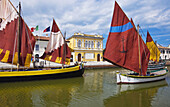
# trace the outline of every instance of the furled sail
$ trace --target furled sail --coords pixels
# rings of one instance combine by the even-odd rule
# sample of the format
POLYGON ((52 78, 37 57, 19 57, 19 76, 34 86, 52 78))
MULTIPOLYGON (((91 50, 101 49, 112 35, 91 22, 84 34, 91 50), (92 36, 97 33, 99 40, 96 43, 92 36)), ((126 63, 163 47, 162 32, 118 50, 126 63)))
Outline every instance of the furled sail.
POLYGON ((44 53, 41 57, 42 59, 58 63, 68 64, 69 66, 70 62, 71 52, 67 44, 66 44, 62 34, 56 23, 54 19, 53 18, 53 23, 51 32, 50 39, 48 43, 47 47, 44 53))
POLYGON ((150 60, 159 62, 160 52, 158 48, 154 42, 148 31, 147 30, 147 35, 146 44, 150 52, 150 59, 149 57, 150 60))
POLYGON ((106 45, 105 53, 104 54, 104 58, 109 61, 120 66, 136 72, 141 73, 143 74, 141 75, 146 75, 147 68, 149 59, 149 51, 144 43, 142 39, 138 34, 133 25, 126 15, 117 3, 115 0, 115 4, 113 16, 110 30, 106 45))
MULTIPOLYGON (((14 64, 17 64, 18 60, 18 53, 17 46, 18 42, 17 38, 19 25, 19 16, 16 9, 13 6, 9 0, 0 0, 0 39, 1 43, 0 44, 0 61, 2 62, 14 64)), ((29 67, 31 61, 32 55, 34 48, 35 43, 35 39, 33 35, 26 24, 22 18, 21 17, 21 22, 20 29, 21 27, 20 41, 21 39, 20 46, 20 60, 19 64, 22 66, 24 66, 29 67)))

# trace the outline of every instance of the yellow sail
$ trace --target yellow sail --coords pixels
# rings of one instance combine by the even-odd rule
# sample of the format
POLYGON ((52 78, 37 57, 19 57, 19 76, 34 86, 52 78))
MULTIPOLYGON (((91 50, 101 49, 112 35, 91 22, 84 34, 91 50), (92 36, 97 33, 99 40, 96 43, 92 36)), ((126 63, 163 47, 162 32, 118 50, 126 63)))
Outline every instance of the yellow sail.
POLYGON ((148 31, 147 33, 147 37, 146 44, 150 52, 150 60, 159 62, 160 54, 160 52, 158 48, 154 42, 152 38, 149 33, 148 31))

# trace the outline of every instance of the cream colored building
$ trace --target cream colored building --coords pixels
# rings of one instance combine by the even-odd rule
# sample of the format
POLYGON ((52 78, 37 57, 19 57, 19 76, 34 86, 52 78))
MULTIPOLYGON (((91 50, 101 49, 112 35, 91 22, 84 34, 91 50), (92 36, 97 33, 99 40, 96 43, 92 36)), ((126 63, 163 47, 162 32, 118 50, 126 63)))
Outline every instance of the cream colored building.
POLYGON ((104 39, 102 35, 91 35, 79 33, 75 33, 75 34, 66 40, 71 41, 68 44, 72 51, 71 56, 71 60, 74 62, 79 61, 77 62, 83 61, 87 62, 88 61, 103 61, 103 39, 104 39))
POLYGON ((157 44, 158 47, 161 53, 160 55, 160 59, 166 60, 170 60, 170 44, 168 47, 164 47, 160 45, 157 44))

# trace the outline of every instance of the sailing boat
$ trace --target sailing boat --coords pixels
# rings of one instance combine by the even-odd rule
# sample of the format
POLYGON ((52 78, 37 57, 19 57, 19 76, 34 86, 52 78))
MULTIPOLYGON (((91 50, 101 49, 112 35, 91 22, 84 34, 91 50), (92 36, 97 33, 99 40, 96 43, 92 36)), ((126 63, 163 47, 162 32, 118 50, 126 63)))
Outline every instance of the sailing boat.
POLYGON ((160 52, 156 44, 153 40, 151 36, 147 30, 147 34, 146 45, 148 48, 150 52, 150 59, 149 57, 150 62, 149 60, 148 70, 159 69, 163 69, 165 66, 165 62, 159 62, 160 54, 160 52))
MULTIPOLYGON (((147 74, 147 70, 149 59, 150 53, 147 47, 139 34, 134 27, 132 23, 120 7, 116 1, 115 0, 115 4, 113 16, 110 30, 106 45, 105 53, 104 54, 104 58, 108 61, 126 69, 131 70, 129 71, 134 73, 130 73, 124 74, 120 73, 120 71, 117 72, 117 83, 139 83, 156 81, 160 80, 165 79, 166 75, 168 72, 168 70, 167 69, 163 69, 155 71, 150 71, 150 75, 148 72, 147 74)), ((139 27, 138 25, 138 29, 139 31, 139 27)))
POLYGON ((66 64, 69 65, 70 63, 71 52, 68 46, 65 42, 65 38, 66 32, 63 38, 63 36, 61 32, 54 19, 53 18, 53 23, 52 27, 51 34, 47 47, 44 53, 40 58, 42 58, 42 59, 58 63, 62 64, 66 64))
MULTIPOLYGON (((1 38, 0 51, 0 61, 6 63, 13 64, 17 65, 17 69, 1 70, 0 75, 0 82, 7 82, 20 81, 49 79, 66 78, 76 77, 81 76, 84 72, 84 68, 83 64, 77 65, 78 66, 73 66, 58 68, 47 68, 33 69, 29 68, 30 66, 31 59, 33 52, 35 43, 35 39, 33 35, 26 24, 23 19, 20 15, 21 6, 19 2, 19 13, 9 0, 1 0, 0 3, 0 34, 1 38), (21 66, 25 66, 23 67, 21 69, 21 66), (27 69, 23 68, 27 67, 27 69)), ((58 58, 62 59, 63 65, 65 61, 64 55, 62 56, 56 58, 58 58)), ((59 51, 63 51, 64 53, 64 48, 62 48, 63 50, 60 49, 59 51)), ((55 52, 55 47, 53 51, 52 49, 51 52, 55 52)), ((65 42, 66 41, 62 42, 65 47, 65 42)), ((56 41, 55 43, 61 42, 62 41, 56 41)), ((53 56, 49 56, 52 58, 53 60, 53 56)))

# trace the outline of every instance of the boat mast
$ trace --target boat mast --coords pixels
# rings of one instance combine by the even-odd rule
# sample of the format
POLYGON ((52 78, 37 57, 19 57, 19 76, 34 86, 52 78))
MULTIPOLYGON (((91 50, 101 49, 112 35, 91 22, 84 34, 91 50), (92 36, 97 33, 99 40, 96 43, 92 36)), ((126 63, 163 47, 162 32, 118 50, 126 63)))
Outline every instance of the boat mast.
POLYGON ((66 43, 65 45, 66 41, 65 43, 66 32, 65 32, 63 37, 64 41, 63 52, 62 64, 62 68, 64 68, 64 63, 66 60, 66 43))
POLYGON ((141 59, 140 48, 140 41, 139 36, 140 38, 139 31, 139 23, 137 26, 138 38, 138 45, 139 57, 139 70, 140 70, 139 74, 142 75, 141 63, 141 59))
POLYGON ((20 50, 21 52, 20 45, 21 43, 20 42, 21 38, 20 40, 21 34, 21 3, 19 1, 19 14, 18 12, 19 18, 19 19, 18 23, 19 21, 18 26, 18 39, 17 46, 18 56, 17 69, 18 71, 20 64, 19 66, 20 58, 20 50))
MULTIPOLYGON (((156 63, 158 63, 157 60, 157 48, 155 48, 156 56, 156 63)), ((156 43, 158 42, 156 40, 155 43, 156 47, 157 47, 156 43)))

